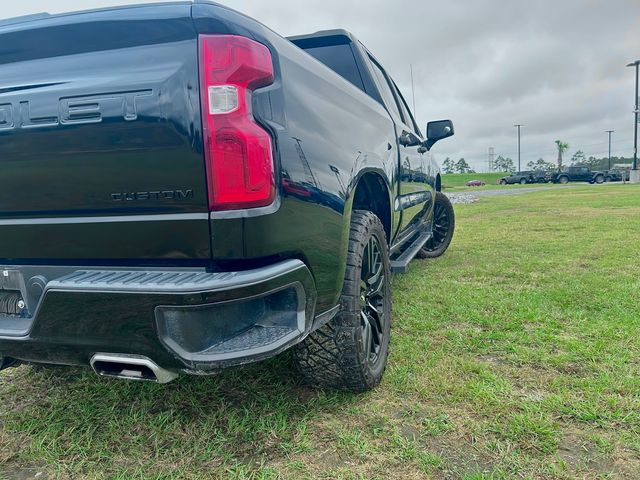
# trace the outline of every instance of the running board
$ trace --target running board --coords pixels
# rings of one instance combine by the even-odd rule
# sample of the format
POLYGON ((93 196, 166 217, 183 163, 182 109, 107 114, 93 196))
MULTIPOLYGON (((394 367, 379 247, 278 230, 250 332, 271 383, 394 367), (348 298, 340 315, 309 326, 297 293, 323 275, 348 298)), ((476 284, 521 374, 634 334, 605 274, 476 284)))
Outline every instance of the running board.
POLYGON ((396 259, 390 262, 391 273, 405 273, 408 269, 409 264, 415 257, 418 252, 426 243, 431 238, 432 232, 429 231, 422 234, 396 259))

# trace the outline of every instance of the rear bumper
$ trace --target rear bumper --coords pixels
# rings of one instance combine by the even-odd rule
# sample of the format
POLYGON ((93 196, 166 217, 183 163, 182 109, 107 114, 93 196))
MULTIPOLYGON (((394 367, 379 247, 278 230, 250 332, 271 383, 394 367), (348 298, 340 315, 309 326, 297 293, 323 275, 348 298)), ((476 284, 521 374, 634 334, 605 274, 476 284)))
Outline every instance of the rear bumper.
POLYGON ((315 315, 316 292, 313 277, 304 263, 298 260, 288 260, 269 266, 249 271, 209 273, 201 269, 163 270, 143 269, 137 270, 70 268, 63 272, 59 267, 4 267, 1 274, 13 276, 34 314, 25 312, 21 318, 0 315, 0 356, 34 362, 88 366, 94 354, 127 354, 147 357, 165 370, 207 373, 229 365, 246 363, 270 357, 298 342, 307 335, 322 318, 315 315), (34 296, 32 288, 41 288, 41 293, 34 296))

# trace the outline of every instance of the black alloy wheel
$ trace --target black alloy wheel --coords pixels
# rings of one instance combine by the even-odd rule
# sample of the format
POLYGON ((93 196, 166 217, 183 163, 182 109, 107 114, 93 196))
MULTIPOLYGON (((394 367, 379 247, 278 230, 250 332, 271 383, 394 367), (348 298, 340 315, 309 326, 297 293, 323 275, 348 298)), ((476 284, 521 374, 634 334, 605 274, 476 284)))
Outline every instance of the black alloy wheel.
POLYGON ((426 243, 418 253, 418 258, 435 258, 441 256, 448 248, 452 240, 455 228, 455 213, 452 205, 448 197, 441 192, 437 192, 433 215, 432 236, 426 243))
POLYGON ((387 295, 386 289, 388 284, 386 280, 380 244, 376 236, 371 236, 363 254, 363 261, 360 278, 360 321, 362 350, 368 353, 367 360, 374 367, 380 358, 380 351, 384 341, 385 330, 384 325, 387 320, 384 310, 384 302, 387 295))

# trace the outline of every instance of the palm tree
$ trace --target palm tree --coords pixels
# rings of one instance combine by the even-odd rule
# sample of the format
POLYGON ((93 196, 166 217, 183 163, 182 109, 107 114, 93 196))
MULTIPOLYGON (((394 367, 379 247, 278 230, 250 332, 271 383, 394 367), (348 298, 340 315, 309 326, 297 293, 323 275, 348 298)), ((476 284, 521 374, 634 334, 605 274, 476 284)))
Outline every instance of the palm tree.
POLYGON ((569 146, 569 144, 560 140, 555 140, 555 143, 558 149, 558 157, 557 161, 558 167, 558 171, 562 171, 562 157, 564 153, 568 150, 569 146))

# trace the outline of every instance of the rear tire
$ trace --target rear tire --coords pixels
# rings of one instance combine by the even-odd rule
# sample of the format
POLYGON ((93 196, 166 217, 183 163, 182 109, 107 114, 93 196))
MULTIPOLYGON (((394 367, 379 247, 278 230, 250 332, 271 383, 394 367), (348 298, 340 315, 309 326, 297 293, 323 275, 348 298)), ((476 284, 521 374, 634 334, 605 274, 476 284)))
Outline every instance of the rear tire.
POLYGON ((315 387, 362 392, 372 389, 381 381, 387 361, 390 333, 391 311, 390 267, 389 254, 384 227, 376 215, 367 211, 355 210, 352 215, 344 281, 340 302, 340 311, 331 321, 311 334, 293 349, 294 364, 305 382, 315 387))
POLYGON ((568 177, 564 176, 563 176, 559 178, 559 183, 562 184, 567 184, 569 181, 568 177))
POLYGON ((595 179, 595 183, 600 184, 604 183, 605 179, 603 175, 597 175, 595 179))
POLYGON ((433 235, 427 242, 418 252, 416 256, 421 259, 430 258, 436 258, 445 253, 451 243, 455 229, 455 214, 453 206, 448 197, 441 192, 436 192, 433 219, 433 235))
POLYGON ((525 178, 521 178, 519 182, 519 183, 523 185, 527 183, 527 179, 525 178))
POLYGON ((501 179, 500 181, 500 185, 506 185, 507 183, 508 182, 504 179, 501 179))

